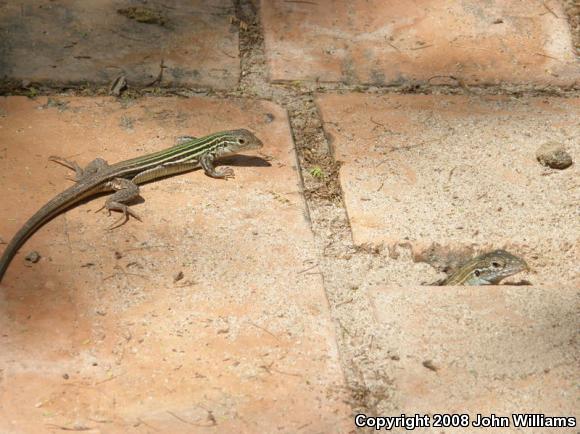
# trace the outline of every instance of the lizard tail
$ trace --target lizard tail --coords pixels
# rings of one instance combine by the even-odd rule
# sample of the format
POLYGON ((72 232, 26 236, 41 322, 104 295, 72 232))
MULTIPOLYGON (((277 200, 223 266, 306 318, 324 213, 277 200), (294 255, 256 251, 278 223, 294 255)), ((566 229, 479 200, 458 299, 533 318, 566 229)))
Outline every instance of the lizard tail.
POLYGON ((77 204, 88 196, 94 194, 95 185, 79 184, 77 183, 60 193, 48 202, 35 213, 21 228, 13 237, 2 254, 0 261, 0 283, 4 275, 12 260, 18 251, 27 240, 33 234, 47 222, 64 211, 77 204))

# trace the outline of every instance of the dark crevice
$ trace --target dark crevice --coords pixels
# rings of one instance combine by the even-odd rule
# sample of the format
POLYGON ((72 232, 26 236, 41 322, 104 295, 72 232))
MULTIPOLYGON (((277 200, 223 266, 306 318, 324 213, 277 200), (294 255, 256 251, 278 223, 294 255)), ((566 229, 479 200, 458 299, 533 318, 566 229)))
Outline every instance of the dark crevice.
POLYGON ((293 84, 273 84, 268 80, 264 44, 264 36, 257 7, 251 0, 236 0, 235 5, 236 17, 240 26, 240 46, 241 68, 240 84, 236 95, 269 99, 284 107, 288 114, 291 132, 295 146, 298 170, 309 221, 319 252, 319 266, 322 272, 323 286, 335 327, 340 359, 346 384, 347 400, 352 407, 353 413, 364 412, 376 413, 377 404, 388 398, 391 383, 380 371, 372 356, 368 355, 368 342, 372 340, 372 319, 368 315, 365 321, 356 321, 352 311, 364 314, 371 311, 367 297, 361 293, 351 297, 344 285, 352 263, 348 260, 354 256, 365 257, 367 253, 361 251, 354 246, 339 179, 339 164, 335 159, 323 125, 322 117, 315 102, 315 93, 325 89, 293 84))

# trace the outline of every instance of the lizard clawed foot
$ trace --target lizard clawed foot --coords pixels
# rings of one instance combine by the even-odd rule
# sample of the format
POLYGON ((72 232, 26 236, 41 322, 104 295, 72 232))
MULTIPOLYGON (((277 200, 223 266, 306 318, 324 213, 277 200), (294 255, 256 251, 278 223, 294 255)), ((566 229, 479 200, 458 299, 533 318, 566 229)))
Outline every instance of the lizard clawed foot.
POLYGON ((66 167, 72 170, 76 170, 76 169, 81 167, 76 162, 68 160, 64 158, 56 156, 52 156, 48 157, 49 161, 57 163, 66 167))
POLYGON ((116 202, 109 202, 104 206, 106 206, 109 216, 111 215, 111 210, 119 211, 123 213, 123 216, 120 218, 107 229, 112 230, 124 225, 124 224, 128 222, 130 216, 134 217, 137 221, 143 222, 140 216, 126 205, 116 202))
POLYGON ((83 176, 84 172, 82 168, 76 162, 68 160, 64 158, 55 156, 50 156, 48 159, 49 161, 54 162, 63 166, 75 172, 75 177, 73 178, 67 176, 65 179, 70 180, 76 182, 80 180, 83 176))
POLYGON ((223 168, 218 171, 217 172, 220 178, 227 180, 228 179, 234 179, 235 177, 235 173, 233 169, 229 167, 224 167, 226 168, 223 168))
POLYGON ((222 179, 226 180, 235 177, 234 172, 232 168, 228 167, 221 168, 217 170, 214 165, 214 160, 215 156, 211 154, 206 154, 200 158, 199 162, 204 171, 206 175, 213 178, 222 179))
POLYGON ((111 211, 118 211, 123 213, 123 216, 108 229, 111 230, 124 225, 129 219, 129 215, 140 221, 142 221, 140 216, 129 208, 125 203, 132 201, 139 196, 139 187, 128 179, 120 178, 116 178, 108 182, 108 187, 116 191, 113 195, 108 198, 103 206, 97 212, 105 208, 110 216, 111 211))

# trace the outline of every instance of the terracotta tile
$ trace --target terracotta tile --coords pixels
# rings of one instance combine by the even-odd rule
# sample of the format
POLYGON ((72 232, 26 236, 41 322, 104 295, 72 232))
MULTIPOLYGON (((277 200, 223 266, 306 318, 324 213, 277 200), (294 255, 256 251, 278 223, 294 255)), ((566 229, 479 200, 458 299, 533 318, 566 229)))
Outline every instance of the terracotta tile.
MULTIPOLYGON (((392 414, 470 413, 472 422, 478 414, 511 417, 512 413, 539 413, 549 416, 580 416, 575 402, 578 346, 575 342, 577 331, 577 288, 497 287, 456 287, 434 288, 420 287, 404 288, 382 287, 370 292, 377 322, 377 332, 389 345, 388 349, 394 358, 385 367, 385 375, 392 379, 394 391, 388 404, 392 414)), ((512 425, 500 432, 522 432, 512 425)), ((460 432, 480 432, 481 428, 471 427, 460 432)), ((545 432, 548 428, 544 427, 525 432, 545 432)))
POLYGON ((470 84, 519 83, 572 85, 580 80, 580 65, 576 59, 565 14, 559 2, 496 0, 485 2, 474 0, 456 2, 445 0, 433 0, 417 2, 387 2, 379 0, 321 0, 312 2, 302 1, 267 0, 261 2, 262 20, 265 31, 266 52, 272 80, 317 80, 328 82, 370 83, 379 85, 398 84, 412 80, 457 84, 449 75, 470 84))
POLYGON ((576 264, 580 258, 579 228, 572 192, 579 174, 577 164, 563 171, 550 171, 536 161, 535 150, 544 143, 552 140, 562 143, 576 159, 580 149, 577 139, 579 135, 580 99, 538 98, 520 99, 493 97, 482 98, 455 96, 397 95, 379 96, 350 94, 319 96, 317 101, 337 159, 345 163, 339 172, 355 243, 408 243, 419 251, 432 244, 486 248, 512 247, 525 256, 537 273, 531 281, 536 284, 571 283, 578 280, 576 264))
POLYGON ((96 198, 51 221, 31 238, 11 265, 1 285, 0 312, 2 383, 0 398, 0 432, 38 433, 50 426, 93 428, 95 432, 213 432, 217 430, 243 432, 347 432, 352 425, 349 408, 343 403, 343 378, 320 275, 314 270, 303 273, 317 261, 299 190, 294 150, 285 110, 268 101, 159 98, 122 102, 105 98, 28 99, 12 97, 1 99, 0 140, 3 145, 0 164, 3 199, 0 204, 0 234, 6 241, 35 209, 68 185, 63 167, 46 162, 49 155, 61 155, 85 163, 99 155, 112 162, 164 148, 182 134, 198 136, 222 129, 246 126, 266 143, 258 157, 231 160, 237 178, 226 181, 210 179, 200 171, 141 186, 144 201, 133 206, 143 217, 143 224, 133 220, 118 230, 106 230, 115 218, 96 212, 105 198, 96 198), (40 262, 27 268, 22 256, 35 249, 43 256, 40 262), (181 270, 184 278, 174 283, 174 278, 181 270))
POLYGON ((159 77, 161 61, 164 66, 159 85, 184 86, 209 86, 217 88, 229 88, 237 85, 239 73, 238 31, 228 20, 234 8, 231 0, 182 2, 174 0, 166 1, 151 1, 144 4, 121 0, 63 2, 28 0, 17 0, 0 4, 0 21, 4 30, 0 46, 3 55, 0 61, 0 76, 31 81, 50 81, 60 83, 109 83, 121 73, 125 74, 130 86, 143 86, 153 82, 159 77), (140 22, 118 12, 132 7, 147 8, 154 23, 140 22))

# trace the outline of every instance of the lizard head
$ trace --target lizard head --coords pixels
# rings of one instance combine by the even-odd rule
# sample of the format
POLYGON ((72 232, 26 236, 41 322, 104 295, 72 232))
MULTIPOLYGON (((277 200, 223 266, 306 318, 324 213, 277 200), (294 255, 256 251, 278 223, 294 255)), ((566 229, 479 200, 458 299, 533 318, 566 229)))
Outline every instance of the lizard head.
POLYGON ((477 279, 485 281, 493 285, 497 284, 503 279, 510 276, 525 270, 529 270, 529 267, 524 260, 515 256, 504 250, 496 250, 479 257, 478 265, 472 272, 477 279))
POLYGON ((219 151, 220 156, 226 156, 236 154, 242 151, 249 150, 259 149, 263 147, 263 143, 252 133, 245 129, 238 129, 236 130, 224 131, 222 141, 223 146, 219 151))

